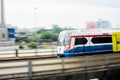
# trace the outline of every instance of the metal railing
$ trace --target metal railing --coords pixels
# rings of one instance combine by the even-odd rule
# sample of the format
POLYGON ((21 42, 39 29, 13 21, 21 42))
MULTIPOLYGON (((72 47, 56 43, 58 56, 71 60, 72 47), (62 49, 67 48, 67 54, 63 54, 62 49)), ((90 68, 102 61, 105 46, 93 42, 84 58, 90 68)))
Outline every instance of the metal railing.
POLYGON ((0 53, 0 58, 11 57, 15 57, 28 56, 32 56, 41 55, 45 55, 56 54, 56 49, 53 48, 49 49, 41 49, 37 48, 39 49, 18 49, 12 50, 8 50, 4 51, 6 50, 1 50, 0 53))
POLYGON ((37 59, 25 60, 9 61, 1 61, 0 64, 0 79, 19 78, 21 78, 32 79, 39 76, 40 78, 52 76, 62 75, 71 74, 87 72, 97 71, 110 69, 120 67, 120 54, 118 53, 114 53, 112 54, 107 54, 88 56, 73 57, 69 58, 53 58, 37 59))

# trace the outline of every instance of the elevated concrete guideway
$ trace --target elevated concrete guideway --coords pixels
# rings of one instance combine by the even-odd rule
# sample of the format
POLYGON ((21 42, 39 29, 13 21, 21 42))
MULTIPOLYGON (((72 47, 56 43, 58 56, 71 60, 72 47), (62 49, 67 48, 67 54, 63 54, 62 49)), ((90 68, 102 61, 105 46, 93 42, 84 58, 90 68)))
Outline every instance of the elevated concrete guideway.
POLYGON ((29 79, 42 78, 56 76, 60 76, 74 74, 84 73, 93 72, 97 72, 106 70, 115 69, 119 68, 120 66, 120 55, 119 53, 116 53, 112 54, 104 54, 100 55, 86 56, 75 57, 67 58, 60 58, 56 57, 50 58, 43 58, 29 59, 9 60, 10 61, 1 60, 0 63, 0 79, 25 79, 25 80, 29 79))

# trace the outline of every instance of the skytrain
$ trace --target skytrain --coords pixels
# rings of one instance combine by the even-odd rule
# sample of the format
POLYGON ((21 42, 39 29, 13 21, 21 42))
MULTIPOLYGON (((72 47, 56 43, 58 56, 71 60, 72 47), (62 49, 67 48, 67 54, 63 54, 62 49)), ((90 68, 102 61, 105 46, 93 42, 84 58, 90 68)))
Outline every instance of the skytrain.
POLYGON ((58 39, 57 54, 59 56, 63 56, 67 57, 76 56, 89 55, 93 55, 110 53, 119 52, 120 50, 120 30, 67 30, 60 32, 58 39))

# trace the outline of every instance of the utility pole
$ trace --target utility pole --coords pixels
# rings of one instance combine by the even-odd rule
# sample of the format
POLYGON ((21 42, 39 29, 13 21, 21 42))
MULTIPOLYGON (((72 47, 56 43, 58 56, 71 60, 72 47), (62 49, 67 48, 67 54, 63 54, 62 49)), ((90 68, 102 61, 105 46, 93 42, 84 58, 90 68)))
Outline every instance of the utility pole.
POLYGON ((34 21, 33 25, 34 23, 33 27, 38 27, 37 24, 37 16, 38 18, 37 13, 38 8, 36 7, 34 7, 34 19, 33 19, 34 21))
POLYGON ((4 2, 5 1, 1 0, 1 27, 4 28, 5 27, 4 14, 4 2))

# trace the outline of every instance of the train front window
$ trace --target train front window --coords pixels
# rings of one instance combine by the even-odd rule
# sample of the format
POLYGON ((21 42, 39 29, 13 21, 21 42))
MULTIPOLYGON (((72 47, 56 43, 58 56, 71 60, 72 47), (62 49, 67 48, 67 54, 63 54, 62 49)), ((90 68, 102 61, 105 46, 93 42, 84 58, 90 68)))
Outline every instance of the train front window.
POLYGON ((75 38, 75 45, 85 45, 87 43, 87 39, 85 38, 75 38))
POLYGON ((63 46, 64 37, 62 36, 61 35, 58 39, 58 46, 63 46))
POLYGON ((66 36, 64 40, 64 46, 65 46, 69 45, 70 41, 70 37, 68 36, 66 36))

